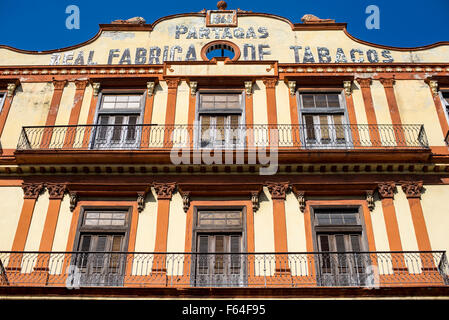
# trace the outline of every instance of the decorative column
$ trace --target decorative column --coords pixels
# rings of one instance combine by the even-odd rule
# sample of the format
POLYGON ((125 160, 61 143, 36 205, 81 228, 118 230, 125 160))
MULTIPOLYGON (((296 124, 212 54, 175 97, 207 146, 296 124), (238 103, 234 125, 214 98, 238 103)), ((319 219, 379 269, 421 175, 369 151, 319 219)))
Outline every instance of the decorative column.
POLYGON ((33 281, 33 284, 46 284, 49 273, 49 260, 51 255, 46 252, 51 252, 52 250, 61 203, 67 187, 63 184, 48 184, 46 185, 49 195, 49 204, 39 247, 39 251, 45 253, 39 253, 39 254, 35 263, 33 275, 36 281, 33 281))
MULTIPOLYGON (((22 187, 24 194, 24 200, 20 216, 16 230, 11 251, 15 251, 20 252, 24 251, 28 235, 33 213, 37 199, 44 187, 44 183, 39 183, 35 184, 31 183, 23 183, 22 187)), ((20 272, 21 263, 22 257, 22 253, 18 254, 11 255, 11 257, 7 269, 10 271, 16 271, 20 272)))
POLYGON ((193 129, 195 118, 195 113, 197 98, 198 83, 195 81, 189 81, 190 93, 189 97, 188 122, 189 128, 188 130, 190 147, 193 149, 194 143, 193 139, 194 135, 194 127, 193 129))
POLYGON ((55 124, 59 108, 60 103, 65 85, 67 84, 67 80, 53 80, 54 89, 52 99, 50 103, 50 107, 48 112, 46 121, 45 126, 48 128, 45 128, 42 136, 41 141, 40 147, 45 149, 49 147, 51 143, 51 140, 53 131, 53 127, 55 124))
MULTIPOLYGON (((79 117, 81 110, 83 100, 84 96, 85 90, 88 84, 88 80, 75 80, 76 91, 75 92, 74 101, 70 116, 68 125, 73 126, 78 125, 79 117)), ((72 148, 76 134, 77 127, 69 127, 66 132, 64 143, 64 148, 72 148)))
POLYGON ((254 147, 254 121, 253 98, 253 80, 249 81, 245 81, 244 83, 245 87, 245 109, 246 131, 246 141, 248 148, 248 149, 254 147))
POLYGON ((439 86, 437 81, 428 79, 426 82, 428 83, 429 87, 435 106, 440 125, 442 130, 443 136, 445 138, 449 130, 449 126, 447 121, 446 118, 446 112, 439 95, 439 86))
POLYGON ((411 214, 416 236, 418 247, 420 251, 432 251, 431 246, 427 228, 421 204, 421 197, 423 185, 423 181, 416 181, 412 182, 408 181, 400 181, 401 185, 404 192, 408 200, 411 214))
POLYGON ((301 145, 300 132, 299 124, 298 107, 296 95, 296 90, 297 82, 295 81, 288 81, 287 83, 289 91, 289 98, 290 114, 292 129, 291 135, 292 133, 293 146, 298 147, 302 146, 301 145))
POLYGON ((379 80, 384 87, 389 108, 391 118, 393 126, 394 133, 396 140, 398 146, 406 146, 406 141, 399 110, 394 90, 394 85, 395 81, 394 78, 380 78, 379 80))
POLYGON ((8 116, 12 103, 14 96, 14 94, 18 84, 18 82, 7 83, 7 92, 5 100, 0 115, 0 138, 1 136, 8 116))
POLYGON ((169 221, 169 215, 170 203, 171 199, 176 187, 176 183, 154 183, 153 186, 157 195, 158 205, 157 213, 156 236, 154 253, 164 253, 154 257, 153 266, 153 272, 165 274, 166 272, 165 258, 165 254, 167 250, 167 241, 169 221))
MULTIPOLYGON (((394 197, 394 193, 396 186, 394 182, 386 182, 378 185, 378 191, 381 198, 383 213, 390 251, 403 251, 401 241, 398 224, 396 213, 393 201, 394 197)), ((405 272, 408 270, 405 264, 402 253, 391 254, 393 269, 395 273, 405 272)))
POLYGON ((352 138, 354 146, 355 147, 361 146, 360 145, 360 138, 358 129, 357 125, 357 121, 354 104, 353 97, 352 93, 353 93, 352 87, 353 85, 353 81, 343 81, 343 85, 345 94, 347 110, 348 112, 349 124, 351 127, 352 138))
POLYGON ((154 92, 156 84, 155 82, 147 82, 147 86, 145 103, 144 112, 143 123, 141 135, 141 148, 148 148, 149 146, 150 137, 151 131, 151 127, 145 125, 152 124, 152 118, 154 102, 154 92))
MULTIPOLYGON (((98 101, 98 97, 100 92, 101 84, 99 83, 92 83, 92 95, 87 120, 87 125, 92 125, 94 121, 94 118, 98 101)), ((83 149, 87 149, 92 135, 92 131, 86 128, 85 131, 83 138, 83 143, 82 145, 83 149)))
MULTIPOLYGON (((286 220, 285 211, 285 204, 286 196, 289 186, 288 182, 281 183, 275 182, 267 182, 267 187, 271 195, 273 206, 273 214, 274 236, 274 245, 276 253, 288 253, 287 238, 286 220)), ((288 254, 280 255, 276 254, 276 274, 281 276, 290 273, 288 262, 288 254)))
POLYGON ((275 91, 277 80, 276 78, 266 78, 262 80, 264 84, 266 89, 267 102, 268 124, 270 125, 277 126, 277 116, 276 95, 275 91))
POLYGON ((357 78, 356 80, 360 85, 364 102, 367 119, 368 125, 370 126, 368 130, 369 130, 371 142, 373 146, 379 146, 382 144, 378 130, 377 124, 378 125, 376 116, 370 87, 372 82, 372 78, 357 78))
POLYGON ((168 91, 165 122, 164 145, 165 148, 170 148, 172 145, 171 136, 172 138, 172 133, 174 129, 175 121, 175 117, 177 97, 177 90, 180 80, 178 77, 173 79, 165 79, 168 87, 168 91))

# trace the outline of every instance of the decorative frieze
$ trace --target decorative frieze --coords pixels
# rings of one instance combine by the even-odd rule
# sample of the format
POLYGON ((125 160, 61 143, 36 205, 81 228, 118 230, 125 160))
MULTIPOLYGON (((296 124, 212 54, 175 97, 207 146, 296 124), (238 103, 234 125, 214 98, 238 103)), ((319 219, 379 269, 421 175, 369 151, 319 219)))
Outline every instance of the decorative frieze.
POLYGON ((166 79, 166 84, 167 82, 168 89, 177 89, 178 85, 180 81, 180 79, 176 78, 168 78, 170 79, 166 79))
POLYGON ((356 78, 356 79, 359 84, 361 88, 370 88, 372 81, 372 79, 370 78, 356 78))
POLYGON ((77 90, 85 90, 85 88, 86 88, 88 84, 88 80, 75 80, 75 86, 77 90))
POLYGON ((395 81, 395 79, 393 78, 379 78, 379 80, 385 88, 393 88, 395 81))
POLYGON ((15 90, 17 86, 16 83, 8 83, 7 86, 7 95, 8 97, 12 97, 14 94, 15 90))
POLYGON ((394 193, 396 186, 394 182, 389 182, 385 183, 382 183, 378 185, 378 191, 381 197, 384 198, 394 198, 394 193))
POLYGON ((373 211, 375 207, 374 196, 374 191, 370 190, 366 191, 366 197, 367 205, 370 211, 373 211))
POLYGON ((66 185, 62 184, 56 184, 48 183, 50 184, 46 184, 47 189, 49 193, 49 198, 52 199, 62 199, 66 190, 66 185))
POLYGON ((24 194, 24 199, 37 199, 39 195, 44 188, 45 187, 43 183, 24 183, 23 182, 22 187, 24 194))
POLYGON ((296 94, 296 81, 288 81, 288 84, 290 95, 293 96, 296 94))
POLYGON ((411 181, 399 181, 400 185, 401 183, 402 189, 406 195, 407 198, 420 198, 421 196, 423 186, 423 182, 421 181, 409 182, 411 181))
POLYGON ((266 78, 262 80, 264 81, 263 82, 266 88, 273 89, 275 88, 277 81, 277 79, 275 78, 266 78))
POLYGON ((266 184, 269 191, 273 200, 285 200, 286 198, 286 194, 289 188, 289 183, 287 182, 283 183, 273 182, 267 182, 266 184))
POLYGON ((77 205, 78 199, 78 194, 75 192, 69 192, 70 207, 70 211, 73 212, 77 205))
POLYGON ((190 192, 182 192, 183 208, 184 212, 187 213, 190 207, 190 192))
POLYGON ((143 211, 145 207, 145 196, 146 196, 145 192, 140 192, 138 193, 137 194, 137 208, 139 213, 143 211))
POLYGON ((173 194, 176 188, 176 183, 153 183, 153 186, 157 195, 157 199, 160 200, 171 200, 173 194))
POLYGON ((67 80, 53 80, 54 90, 63 90, 66 84, 67 84, 67 80))
POLYGON ((151 97, 154 93, 155 86, 155 82, 147 82, 147 92, 148 96, 150 96, 151 97))

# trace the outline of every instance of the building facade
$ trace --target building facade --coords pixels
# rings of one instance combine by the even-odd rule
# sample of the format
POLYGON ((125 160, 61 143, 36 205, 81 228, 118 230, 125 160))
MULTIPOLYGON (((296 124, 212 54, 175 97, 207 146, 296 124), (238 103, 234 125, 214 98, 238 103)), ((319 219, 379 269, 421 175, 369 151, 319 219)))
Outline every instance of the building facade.
POLYGON ((345 24, 307 14, 299 24, 275 15, 228 9, 222 0, 216 9, 164 17, 149 25, 141 17, 102 24, 96 36, 80 45, 39 53, 0 46, 0 200, 0 294, 4 296, 53 296, 234 297, 449 296, 449 270, 446 253, 449 248, 449 210, 446 201, 449 196, 449 42, 417 48, 393 48, 366 42, 349 35, 345 24))

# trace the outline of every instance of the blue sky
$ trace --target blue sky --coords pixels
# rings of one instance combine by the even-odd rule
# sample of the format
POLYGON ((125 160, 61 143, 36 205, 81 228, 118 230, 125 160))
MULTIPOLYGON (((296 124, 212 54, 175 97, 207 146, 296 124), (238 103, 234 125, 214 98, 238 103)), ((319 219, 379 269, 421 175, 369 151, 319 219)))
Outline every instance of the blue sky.
MULTIPOLYGON (((80 43, 92 38, 97 32, 99 23, 110 23, 112 20, 143 16, 149 24, 161 17, 171 14, 200 11, 204 8, 215 9, 217 1, 213 0, 188 1, 184 0, 159 1, 145 0, 39 0, 0 0, 0 43, 21 49, 42 51, 61 48, 80 43), (77 5, 80 10, 80 30, 67 30, 65 23, 68 16, 65 12, 68 5, 77 5)), ((297 24, 304 14, 311 13, 321 18, 331 18, 339 22, 347 22, 349 32, 354 36, 363 40, 385 45, 403 47, 413 47, 426 45, 441 41, 449 41, 449 0, 406 1, 402 0, 308 0, 272 0, 246 1, 228 0, 228 9, 238 8, 255 12, 271 13, 283 16, 297 24), (368 5, 377 5, 380 10, 380 29, 367 30, 365 23, 368 16, 365 12, 368 5)))

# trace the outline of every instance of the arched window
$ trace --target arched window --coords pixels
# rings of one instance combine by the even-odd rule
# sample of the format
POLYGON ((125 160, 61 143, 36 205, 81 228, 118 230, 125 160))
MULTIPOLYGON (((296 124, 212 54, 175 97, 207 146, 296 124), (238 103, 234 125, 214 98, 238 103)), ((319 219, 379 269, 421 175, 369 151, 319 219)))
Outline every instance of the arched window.
POLYGON ((205 45, 202 50, 201 53, 203 60, 208 61, 212 59, 217 57, 222 58, 226 57, 233 61, 237 60, 240 56, 240 51, 238 47, 231 42, 227 41, 214 41, 205 45))

